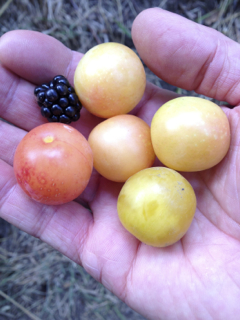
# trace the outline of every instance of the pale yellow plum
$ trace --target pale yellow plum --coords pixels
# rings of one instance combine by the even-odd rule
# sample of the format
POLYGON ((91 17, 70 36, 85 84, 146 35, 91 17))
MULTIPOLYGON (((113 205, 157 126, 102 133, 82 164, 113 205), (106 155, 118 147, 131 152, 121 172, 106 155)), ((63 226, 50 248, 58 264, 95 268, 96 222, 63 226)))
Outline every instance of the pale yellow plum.
POLYGON ((104 121, 97 125, 92 131, 89 136, 88 141, 93 153, 93 163, 96 170, 103 176, 111 181, 120 182, 124 182, 133 174, 152 165, 156 157, 152 145, 149 125, 141 119, 135 116, 127 114, 115 116, 104 121))
POLYGON ((148 245, 156 247, 164 247, 173 244, 182 238, 186 233, 190 226, 194 216, 196 208, 196 197, 193 189, 189 182, 179 173, 171 169, 164 167, 152 167, 141 171, 135 174, 126 181, 120 192, 118 199, 117 207, 119 218, 123 226, 140 241, 148 245))
POLYGON ((226 115, 218 105, 208 100, 197 97, 180 97, 169 101, 162 106, 154 115, 151 125, 151 134, 153 146, 158 159, 165 165, 170 168, 180 171, 201 171, 212 167, 219 163, 226 155, 230 144, 230 126, 226 115))
POLYGON ((76 92, 81 102, 86 109, 93 114, 99 117, 108 118, 116 115, 128 113, 136 106, 143 96, 146 84, 146 78, 145 71, 140 59, 134 51, 122 44, 111 42, 98 45, 89 50, 80 61, 76 69, 74 77, 74 84, 76 92))

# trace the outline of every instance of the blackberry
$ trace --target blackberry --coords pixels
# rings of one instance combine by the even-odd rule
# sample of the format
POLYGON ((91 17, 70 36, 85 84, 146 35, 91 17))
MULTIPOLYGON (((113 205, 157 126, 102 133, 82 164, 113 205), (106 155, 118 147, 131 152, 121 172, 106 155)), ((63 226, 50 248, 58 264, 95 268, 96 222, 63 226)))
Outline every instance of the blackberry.
POLYGON ((68 81, 65 77, 61 75, 56 75, 49 83, 45 83, 41 85, 36 87, 34 91, 34 95, 36 96, 38 105, 41 107, 41 112, 42 116, 46 117, 50 122, 60 122, 68 124, 73 121, 77 121, 80 117, 80 111, 82 106, 75 92, 74 88, 70 85, 68 81))

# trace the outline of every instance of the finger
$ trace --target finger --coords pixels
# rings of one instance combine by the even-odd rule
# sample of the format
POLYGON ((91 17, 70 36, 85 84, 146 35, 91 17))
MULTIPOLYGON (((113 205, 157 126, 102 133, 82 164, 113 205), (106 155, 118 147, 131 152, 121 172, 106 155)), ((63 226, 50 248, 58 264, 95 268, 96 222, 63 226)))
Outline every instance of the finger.
MULTIPOLYGON (((34 85, 14 74, 0 64, 0 117, 4 119, 18 127, 23 129, 29 131, 37 126, 49 122, 41 114, 40 108, 37 103, 34 94, 34 85)), ((83 108, 81 111, 81 116, 79 120, 75 123, 70 124, 77 129, 87 138, 89 134, 93 127, 97 125, 100 121, 100 119, 92 115, 83 108)), ((1 144, 0 147, 1 150, 1 144)))
POLYGON ((29 198, 21 189, 17 184, 12 167, 0 159, 0 170, 1 174, 0 185, 0 216, 7 221, 24 231, 44 241, 70 258, 78 263, 81 263, 80 255, 85 239, 87 238, 88 232, 93 220, 90 212, 75 202, 71 202, 60 206, 51 206, 43 205, 29 198))
MULTIPOLYGON (((19 30, 6 33, 0 40, 0 59, 2 64, 0 68, 0 115, 5 119, 27 131, 46 121, 40 114, 40 109, 33 94, 34 87, 33 83, 40 83, 48 81, 57 74, 64 74, 73 84, 73 78, 76 66, 82 55, 76 52, 72 52, 61 43, 55 39, 46 35, 36 32, 19 30), (17 46, 18 50, 14 50, 17 46)), ((149 125, 155 112, 164 102, 177 96, 166 90, 162 90, 153 85, 148 83, 143 97, 140 103, 131 113, 143 118, 149 125)), ((81 119, 76 123, 71 124, 79 130, 87 137, 94 126, 96 126, 102 120, 90 114, 84 108, 81 112, 81 119)))
POLYGON ((0 117, 12 123, 17 126, 26 130, 29 130, 36 126, 45 122, 45 120, 40 114, 40 108, 37 104, 33 93, 34 89, 34 86, 25 80, 12 73, 7 69, 0 64, 0 117))
MULTIPOLYGON (((0 58, 1 62, 0 69, 0 116, 12 123, 26 130, 29 130, 47 121, 40 113, 40 109, 36 102, 33 92, 35 85, 51 80, 56 74, 61 74, 67 77, 72 84, 75 68, 82 55, 81 53, 73 52, 62 44, 62 43, 51 37, 37 32, 21 30, 6 33, 6 34, 0 38, 0 58)), ((77 128, 87 137, 92 128, 100 121, 89 113, 82 109, 80 122, 72 125, 77 128)))
MULTIPOLYGON (((14 74, 7 69, 0 65, 0 116, 6 120, 27 131, 43 123, 47 123, 47 120, 41 116, 40 110, 33 93, 34 89, 34 85, 14 74)), ((161 105, 171 99, 172 99, 178 96, 174 93, 163 89, 158 88, 152 84, 148 83, 143 97, 141 101, 131 113, 140 117, 150 125, 153 115, 161 105)), ((81 111, 81 117, 79 121, 70 125, 76 128, 87 138, 91 130, 102 120, 92 115, 83 108, 81 111)))
POLYGON ((21 140, 25 136, 26 132, 7 123, 0 120, 0 142, 1 140, 0 149, 0 159, 2 160, 11 166, 13 165, 13 162, 15 151, 18 145, 21 140))
POLYGON ((144 61, 151 70, 162 79, 173 85, 189 90, 194 90, 200 94, 203 94, 221 101, 226 101, 232 105, 237 105, 240 101, 240 82, 239 78, 240 68, 239 60, 240 52, 240 45, 236 43, 222 34, 214 30, 188 20, 180 16, 158 8, 152 8, 144 11, 136 18, 133 24, 132 31, 133 40, 137 50, 144 61))
POLYGON ((44 82, 48 82, 50 80, 56 75, 61 74, 67 77, 72 84, 73 82, 73 75, 77 64, 82 56, 82 54, 72 51, 55 38, 38 32, 25 30, 14 30, 16 31, 11 31, 3 35, 0 39, 0 60, 4 66, 15 74, 28 81, 34 84, 40 84, 44 82))
POLYGON ((90 233, 92 235, 88 238, 85 249, 82 255, 83 266, 87 271, 90 274, 107 288, 123 299, 126 286, 126 281, 131 267, 136 255, 138 247, 140 243, 137 239, 124 229, 120 222, 117 212, 117 200, 122 184, 109 181, 109 180, 102 178, 100 180, 98 191, 91 205, 94 219, 94 224, 92 225, 90 233))
POLYGON ((116 201, 120 186, 120 184, 110 182, 104 179, 97 196, 92 204, 95 212, 94 220, 91 212, 74 202, 69 203, 59 206, 51 206, 43 205, 30 199, 20 188, 16 183, 12 167, 0 160, 0 171, 2 172, 0 182, 0 216, 7 221, 24 231, 38 238, 47 243, 77 263, 82 265, 90 274, 120 297, 123 298, 128 273, 135 256, 139 242, 123 228, 117 218, 116 205, 116 201))

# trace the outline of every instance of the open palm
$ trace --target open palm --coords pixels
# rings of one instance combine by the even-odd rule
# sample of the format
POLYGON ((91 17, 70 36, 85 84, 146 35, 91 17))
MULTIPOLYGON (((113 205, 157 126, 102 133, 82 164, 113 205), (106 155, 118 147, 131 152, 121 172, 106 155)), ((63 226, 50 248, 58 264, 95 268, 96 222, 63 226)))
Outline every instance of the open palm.
MULTIPOLYGON (((87 189, 76 201, 59 206, 46 206, 29 199, 16 183, 12 166, 15 149, 26 132, 45 121, 41 116, 33 94, 35 85, 47 81, 57 74, 64 74, 73 84, 73 75, 81 54, 70 50, 51 37, 31 31, 13 31, 3 36, 0 41, 0 116, 16 126, 10 125, 6 122, 0 121, 0 216, 25 231, 43 240, 84 267, 91 275, 142 315, 150 319, 239 319, 240 305, 240 182, 240 140, 239 107, 224 109, 230 121, 232 137, 229 153, 221 163, 212 169, 197 173, 184 174, 193 186, 197 196, 197 210, 192 224, 187 234, 177 244, 164 248, 154 248, 140 243, 121 226, 117 216, 116 202, 122 184, 111 182, 101 177, 94 171, 87 189)), ((181 17, 159 9, 148 9, 138 16, 133 25, 133 39, 140 56, 153 72, 171 84, 209 96, 236 106, 240 101, 240 46, 213 30, 193 23, 181 17)), ((133 112, 150 124, 152 118, 157 109, 166 101, 175 97, 175 94, 148 84, 143 99, 133 112)), ((73 125, 87 137, 92 128, 101 121, 83 109, 81 119, 73 125)))

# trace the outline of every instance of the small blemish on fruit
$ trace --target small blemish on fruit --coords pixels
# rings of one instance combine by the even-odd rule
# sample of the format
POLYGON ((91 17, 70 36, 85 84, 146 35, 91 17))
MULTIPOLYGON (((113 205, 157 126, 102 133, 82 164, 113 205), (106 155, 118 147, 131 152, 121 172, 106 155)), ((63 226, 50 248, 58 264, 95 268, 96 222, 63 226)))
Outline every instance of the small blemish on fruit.
POLYGON ((52 136, 47 136, 43 138, 43 141, 46 143, 50 143, 54 141, 54 137, 52 136))
POLYGON ((42 173, 40 173, 37 178, 38 182, 42 185, 44 185, 48 182, 47 181, 44 174, 42 173))

